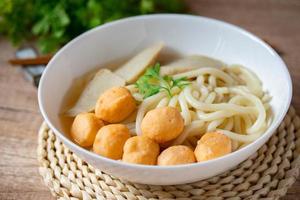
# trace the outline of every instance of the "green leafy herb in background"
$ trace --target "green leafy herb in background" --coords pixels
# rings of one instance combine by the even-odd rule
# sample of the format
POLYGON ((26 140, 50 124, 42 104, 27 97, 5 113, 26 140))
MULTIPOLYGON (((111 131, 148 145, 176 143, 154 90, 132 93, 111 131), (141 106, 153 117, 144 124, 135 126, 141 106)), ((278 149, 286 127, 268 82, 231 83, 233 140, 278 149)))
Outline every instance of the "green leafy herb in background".
POLYGON ((0 0, 0 33, 6 36, 15 44, 19 44, 26 40, 37 40, 37 45, 42 52, 52 52, 67 42, 81 33, 89 29, 102 24, 108 22, 125 17, 143 14, 166 12, 181 12, 183 9, 183 3, 179 0, 0 0))
POLYGON ((191 83, 186 79, 186 77, 175 79, 169 76, 160 76, 160 64, 158 63, 154 65, 154 66, 147 69, 143 76, 140 77, 135 84, 141 94, 146 98, 158 93, 162 90, 166 91, 168 93, 169 97, 173 97, 171 92, 174 87, 178 87, 182 89, 182 88, 191 83))

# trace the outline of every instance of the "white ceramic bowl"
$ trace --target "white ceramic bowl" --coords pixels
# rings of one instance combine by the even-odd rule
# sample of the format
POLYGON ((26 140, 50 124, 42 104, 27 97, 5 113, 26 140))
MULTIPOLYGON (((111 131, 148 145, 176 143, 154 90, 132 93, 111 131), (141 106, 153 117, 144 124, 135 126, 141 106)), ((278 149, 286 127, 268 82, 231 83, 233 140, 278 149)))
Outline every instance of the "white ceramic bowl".
POLYGON ((289 73, 284 63, 274 50, 257 37, 242 29, 230 24, 209 18, 183 15, 172 15, 163 14, 134 17, 125 19, 106 24, 93 29, 77 37, 61 49, 49 63, 41 79, 38 94, 40 110, 45 120, 60 140, 76 154, 84 160, 107 173, 134 182, 158 185, 189 183, 211 177, 232 168, 246 159, 255 152, 269 139, 284 117, 290 104, 292 93, 292 86, 289 73), (157 41, 163 41, 167 46, 183 54, 202 54, 217 58, 231 64, 236 63, 244 65, 254 71, 262 81, 264 89, 268 90, 272 96, 271 105, 274 112, 274 118, 271 125, 262 137, 244 148, 223 157, 207 162, 176 166, 164 167, 129 164, 99 156, 82 148, 71 141, 63 132, 58 118, 63 97, 75 78, 92 69, 103 64, 129 55, 157 41))

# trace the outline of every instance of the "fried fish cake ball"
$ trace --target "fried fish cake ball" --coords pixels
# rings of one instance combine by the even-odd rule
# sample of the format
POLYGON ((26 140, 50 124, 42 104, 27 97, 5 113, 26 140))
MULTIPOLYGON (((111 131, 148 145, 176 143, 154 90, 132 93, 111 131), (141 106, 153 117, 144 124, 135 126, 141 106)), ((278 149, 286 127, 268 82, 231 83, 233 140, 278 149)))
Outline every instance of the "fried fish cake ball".
POLYGON ((197 160, 199 162, 210 160, 219 157, 223 156, 231 152, 232 148, 231 139, 225 135, 221 133, 217 132, 210 132, 212 133, 208 133, 204 134, 198 142, 196 148, 194 152, 197 160))
POLYGON ((88 147, 92 145, 93 143, 98 130, 104 125, 103 121, 99 119, 92 113, 81 113, 76 116, 71 127, 70 134, 76 143, 83 147, 88 147))
POLYGON ((129 90, 123 87, 114 87, 112 88, 107 90, 101 95, 97 101, 95 108, 95 112, 96 116, 105 121, 111 123, 116 123, 120 122, 129 116, 136 108, 136 104, 135 100, 131 94, 129 90))
POLYGON ((130 132, 128 128, 125 125, 121 124, 112 124, 104 126, 98 131, 93 146, 93 151, 98 154, 103 156, 106 157, 117 160, 122 158, 123 151, 123 147, 126 141, 126 140, 130 138, 130 132))
POLYGON ((159 155, 160 149, 159 145, 156 142, 145 136, 134 136, 127 140, 124 146, 124 151, 122 160, 125 162, 138 164, 151 165, 156 165, 157 161, 157 156, 159 155))
POLYGON ((142 134, 152 139, 158 143, 164 143, 174 139, 183 131, 184 125, 184 121, 180 113, 176 108, 170 107, 160 107, 162 108, 157 108, 150 111, 146 114, 142 121, 141 126, 142 134))
POLYGON ((177 146, 172 146, 164 150, 158 157, 158 165, 162 166, 175 165, 192 163, 196 162, 196 159, 194 153, 189 147, 182 145, 175 145, 177 146))

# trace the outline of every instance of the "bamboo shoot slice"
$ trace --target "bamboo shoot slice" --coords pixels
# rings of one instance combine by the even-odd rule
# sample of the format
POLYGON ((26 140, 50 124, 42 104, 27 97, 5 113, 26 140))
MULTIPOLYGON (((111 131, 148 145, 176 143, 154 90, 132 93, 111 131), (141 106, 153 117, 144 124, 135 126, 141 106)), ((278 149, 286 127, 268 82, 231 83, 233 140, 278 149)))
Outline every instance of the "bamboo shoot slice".
POLYGON ((121 86, 125 86, 125 80, 120 77, 114 73, 107 69, 100 69, 95 75, 91 81, 90 81, 81 94, 74 107, 67 111, 65 114, 71 116, 75 116, 80 113, 93 111, 95 107, 95 105, 100 95, 106 90, 113 87, 121 86))
POLYGON ((127 83, 132 83, 137 80, 137 79, 146 69, 149 66, 153 63, 164 46, 163 43, 158 43, 145 49, 132 58, 126 63, 115 71, 116 74, 125 79, 127 83))
POLYGON ((210 67, 219 68, 226 65, 224 63, 218 60, 214 59, 204 56, 196 55, 192 55, 194 56, 188 56, 180 59, 176 61, 170 63, 161 67, 160 72, 161 75, 172 75, 188 71, 193 70, 199 68, 206 67, 210 67))

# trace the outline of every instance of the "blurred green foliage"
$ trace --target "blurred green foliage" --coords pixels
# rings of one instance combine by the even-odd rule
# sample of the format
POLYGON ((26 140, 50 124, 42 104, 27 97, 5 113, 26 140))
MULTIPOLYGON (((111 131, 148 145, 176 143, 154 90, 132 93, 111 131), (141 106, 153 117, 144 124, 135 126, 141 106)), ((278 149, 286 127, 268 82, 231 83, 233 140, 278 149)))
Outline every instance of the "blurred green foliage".
POLYGON ((183 4, 181 0, 0 0, 0 33, 6 36, 15 44, 19 44, 26 40, 31 40, 35 39, 41 52, 45 53, 54 51, 61 46, 84 31, 107 22, 126 17, 143 14, 167 12, 183 12, 183 4))

